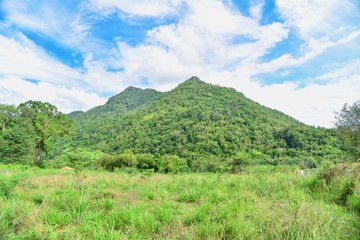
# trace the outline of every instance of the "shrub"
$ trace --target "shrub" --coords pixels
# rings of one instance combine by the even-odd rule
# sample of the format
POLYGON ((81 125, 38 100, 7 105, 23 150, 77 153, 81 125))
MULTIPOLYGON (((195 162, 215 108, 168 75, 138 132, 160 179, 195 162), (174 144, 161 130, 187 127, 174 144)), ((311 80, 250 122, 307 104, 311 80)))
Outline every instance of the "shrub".
POLYGON ((112 171, 114 171, 115 168, 119 168, 121 167, 121 163, 115 156, 108 154, 104 154, 99 160, 99 162, 100 166, 107 170, 112 171))
POLYGON ((15 187, 19 181, 19 178, 15 176, 9 176, 0 174, 0 196, 7 197, 5 198, 10 198, 15 187))
POLYGON ((187 162, 186 159, 181 158, 175 155, 166 155, 162 157, 160 163, 160 170, 166 173, 175 173, 184 172, 188 170, 187 162))
POLYGON ((131 149, 127 149, 129 150, 125 150, 122 154, 119 155, 119 160, 123 166, 130 167, 128 168, 135 167, 136 167, 138 163, 137 160, 136 156, 131 149))
POLYGON ((137 167, 140 169, 145 170, 150 169, 154 169, 156 166, 156 162, 154 156, 150 154, 137 154, 136 157, 138 163, 137 167))

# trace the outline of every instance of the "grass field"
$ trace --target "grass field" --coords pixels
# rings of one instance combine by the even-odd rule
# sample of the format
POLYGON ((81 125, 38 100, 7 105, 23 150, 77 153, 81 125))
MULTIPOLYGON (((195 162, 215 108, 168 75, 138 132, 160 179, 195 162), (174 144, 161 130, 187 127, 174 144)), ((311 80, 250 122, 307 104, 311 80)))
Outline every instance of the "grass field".
POLYGON ((238 174, 192 173, 172 175, 149 173, 128 174, 120 172, 111 173, 103 171, 84 171, 79 174, 69 171, 32 168, 24 166, 11 166, 0 165, 0 239, 359 239, 360 233, 360 201, 359 176, 351 172, 351 176, 340 174, 341 170, 326 171, 308 176, 297 176, 295 167, 277 167, 263 166, 251 167, 238 174))

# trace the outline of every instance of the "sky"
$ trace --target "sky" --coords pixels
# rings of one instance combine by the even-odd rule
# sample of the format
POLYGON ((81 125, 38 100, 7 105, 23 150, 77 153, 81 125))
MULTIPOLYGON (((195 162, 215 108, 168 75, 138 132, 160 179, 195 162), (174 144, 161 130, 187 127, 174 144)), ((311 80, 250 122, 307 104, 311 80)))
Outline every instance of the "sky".
POLYGON ((279 110, 309 125, 333 128, 336 114, 346 102, 350 104, 360 99, 360 0, 159 0, 0 0, 0 103, 17 105, 28 100, 45 101, 55 105, 65 113, 77 110, 86 110, 105 103, 109 97, 119 93, 129 86, 168 91, 192 76, 197 76, 203 81, 221 86, 231 87, 263 105, 279 110))

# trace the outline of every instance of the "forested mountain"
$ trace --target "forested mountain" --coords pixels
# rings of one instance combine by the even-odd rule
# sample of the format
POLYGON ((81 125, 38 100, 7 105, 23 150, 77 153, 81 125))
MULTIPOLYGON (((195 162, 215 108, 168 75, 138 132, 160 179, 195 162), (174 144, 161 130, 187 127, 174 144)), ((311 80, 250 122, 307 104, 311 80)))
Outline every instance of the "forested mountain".
POLYGON ((332 130, 310 127, 278 111, 267 108, 247 98, 242 94, 231 88, 220 87, 205 83, 194 76, 181 84, 171 91, 165 93, 161 93, 154 90, 129 87, 121 93, 111 98, 105 105, 94 108, 87 112, 75 112, 68 115, 77 125, 76 135, 65 145, 70 148, 85 147, 92 150, 100 150, 107 153, 117 154, 129 149, 136 153, 149 153, 159 157, 167 154, 176 155, 191 162, 200 159, 224 159, 239 156, 249 159, 267 161, 290 161, 301 158, 316 159, 336 159, 341 153, 338 142, 332 130))
POLYGON ((152 89, 145 89, 145 90, 138 88, 133 87, 129 87, 119 94, 114 96, 109 99, 105 105, 99 106, 94 108, 90 110, 85 113, 81 111, 72 112, 68 116, 73 119, 75 119, 79 121, 93 119, 99 119, 107 117, 113 117, 118 116, 128 111, 132 110, 145 103, 152 100, 157 98, 163 94, 163 93, 157 91, 152 89))

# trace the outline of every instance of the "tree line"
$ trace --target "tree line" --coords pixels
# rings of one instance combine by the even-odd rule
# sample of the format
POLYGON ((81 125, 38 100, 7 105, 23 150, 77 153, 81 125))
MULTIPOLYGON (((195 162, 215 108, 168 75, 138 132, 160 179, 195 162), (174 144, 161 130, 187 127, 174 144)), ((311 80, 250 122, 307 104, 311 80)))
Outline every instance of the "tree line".
MULTIPOLYGON (((335 138, 340 139, 342 151, 326 148, 328 141, 333 141, 333 138, 328 138, 329 131, 313 131, 309 128, 300 126, 291 128, 284 128, 273 136, 283 142, 283 149, 288 148, 285 156, 280 148, 276 148, 276 152, 272 152, 272 156, 265 154, 256 147, 249 150, 238 149, 230 156, 213 154, 214 149, 209 149, 209 153, 200 152, 195 155, 188 154, 184 157, 176 151, 170 152, 142 152, 137 149, 127 148, 120 149, 116 152, 107 152, 101 149, 82 147, 73 147, 68 140, 70 136, 74 137, 75 123, 51 104, 38 101, 29 101, 16 106, 0 104, 0 163, 17 163, 41 166, 58 167, 68 165, 77 169, 92 168, 102 168, 112 171, 123 168, 165 172, 165 173, 190 171, 235 172, 250 164, 269 164, 273 165, 284 164, 298 164, 310 167, 315 167, 319 160, 316 156, 330 156, 335 153, 334 160, 342 156, 350 161, 359 161, 360 157, 360 100, 351 105, 344 105, 343 109, 336 114, 336 125, 335 138), (308 155, 309 150, 318 155, 308 155), (306 139, 301 137, 307 135, 306 139)), ((172 132, 172 138, 179 139, 179 133, 172 132)))

